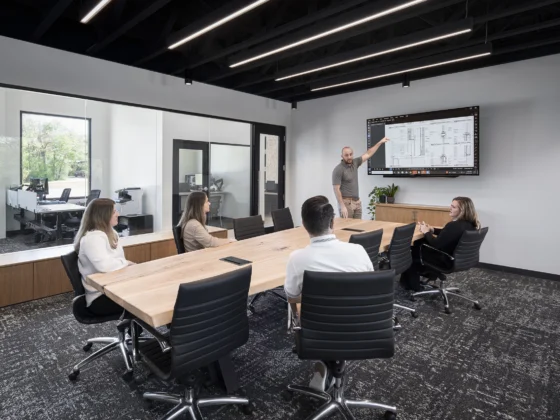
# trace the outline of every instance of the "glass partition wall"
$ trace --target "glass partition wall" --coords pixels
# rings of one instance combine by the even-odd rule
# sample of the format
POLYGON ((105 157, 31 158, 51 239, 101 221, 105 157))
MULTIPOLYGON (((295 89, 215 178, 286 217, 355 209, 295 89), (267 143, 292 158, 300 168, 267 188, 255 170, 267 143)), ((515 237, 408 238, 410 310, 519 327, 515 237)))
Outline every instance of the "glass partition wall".
POLYGON ((158 110, 0 87, 0 254, 54 246, 71 244, 81 221, 83 212, 88 202, 97 197, 114 199, 120 215, 117 230, 121 237, 168 230, 178 222, 189 195, 194 191, 204 191, 209 195, 210 211, 206 218, 209 225, 232 229, 234 219, 259 214, 271 226, 271 211, 283 206, 284 152, 284 128, 189 115, 158 110))

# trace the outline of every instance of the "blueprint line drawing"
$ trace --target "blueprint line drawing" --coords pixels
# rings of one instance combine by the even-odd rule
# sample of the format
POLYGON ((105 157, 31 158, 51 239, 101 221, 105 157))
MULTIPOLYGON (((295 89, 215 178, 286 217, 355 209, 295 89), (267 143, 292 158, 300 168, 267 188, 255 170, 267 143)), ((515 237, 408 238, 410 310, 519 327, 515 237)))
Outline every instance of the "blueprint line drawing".
POLYGON ((385 125, 385 134, 390 140, 386 145, 386 167, 416 167, 420 168, 429 167, 474 167, 474 116, 465 116, 446 119, 389 124, 385 125))

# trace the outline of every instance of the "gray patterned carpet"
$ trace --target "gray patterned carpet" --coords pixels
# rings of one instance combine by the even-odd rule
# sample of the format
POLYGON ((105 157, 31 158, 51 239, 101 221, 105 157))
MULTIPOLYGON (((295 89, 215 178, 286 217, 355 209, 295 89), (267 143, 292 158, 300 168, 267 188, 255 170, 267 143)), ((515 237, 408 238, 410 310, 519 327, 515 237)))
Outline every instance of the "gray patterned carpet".
MULTIPOLYGON (((507 420, 560 419, 560 282, 549 281, 477 269, 471 271, 468 279, 459 275, 453 283, 462 286, 463 293, 481 297, 483 311, 476 311, 465 302, 452 300, 453 314, 444 315, 440 301, 424 300, 410 304, 418 308, 421 317, 415 320, 404 314, 399 315, 403 328, 397 335, 397 350, 394 359, 355 362, 350 365, 349 395, 397 405, 400 419, 507 420)), ((143 404, 141 395, 145 390, 160 391, 169 389, 143 369, 137 370, 134 381, 128 383, 121 379, 122 362, 117 353, 108 355, 84 370, 75 384, 66 379, 72 365, 85 355, 81 349, 86 337, 113 335, 113 325, 87 327, 75 322, 70 309, 71 296, 66 294, 33 302, 0 309, 0 420, 31 419, 157 419, 170 408, 159 404, 149 407, 143 404)), ((257 407, 252 418, 266 420, 304 419, 314 408, 301 397, 286 403, 279 393, 288 383, 305 383, 309 380, 311 363, 299 361, 291 351, 292 341, 285 329, 286 310, 275 298, 265 298, 256 305, 260 314, 250 316, 251 335, 249 343, 233 355, 243 389, 257 407)), ((204 410, 207 419, 229 420, 247 418, 234 407, 204 410)), ((381 418, 381 413, 356 412, 357 420, 381 418)))

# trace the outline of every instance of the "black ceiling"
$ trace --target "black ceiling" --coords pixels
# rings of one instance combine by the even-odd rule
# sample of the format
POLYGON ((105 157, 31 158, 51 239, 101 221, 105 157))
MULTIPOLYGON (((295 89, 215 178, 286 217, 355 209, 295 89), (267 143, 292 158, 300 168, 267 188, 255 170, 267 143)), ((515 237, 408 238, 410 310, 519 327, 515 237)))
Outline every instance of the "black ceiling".
POLYGON ((186 74, 194 80, 285 101, 300 101, 379 86, 399 83, 406 77, 413 80, 556 53, 560 53, 560 0, 427 0, 411 7, 363 24, 231 69, 231 64, 334 28, 391 7, 407 3, 411 0, 271 0, 243 15, 173 50, 167 49, 172 43, 255 1, 247 0, 113 0, 86 25, 79 21, 100 0, 2 0, 0 7, 0 35, 19 39, 163 73, 182 77, 186 74), (300 72, 432 37, 451 25, 466 25, 473 28, 470 33, 281 81, 274 81, 279 77, 300 72), (451 60, 482 48, 491 48, 491 55, 435 67, 430 64, 451 60), (395 72, 399 74, 323 90, 311 91, 316 88, 395 72), (428 66, 407 74, 401 72, 408 69, 428 66))

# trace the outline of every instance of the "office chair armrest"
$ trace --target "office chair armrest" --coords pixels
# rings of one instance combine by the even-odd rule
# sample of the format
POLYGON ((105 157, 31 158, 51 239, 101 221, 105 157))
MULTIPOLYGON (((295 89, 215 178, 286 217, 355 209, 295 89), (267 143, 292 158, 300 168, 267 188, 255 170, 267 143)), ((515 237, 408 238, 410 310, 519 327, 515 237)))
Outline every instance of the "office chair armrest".
POLYGON ((429 255, 434 256, 440 257, 441 258, 442 256, 446 258, 451 262, 454 261, 454 257, 442 251, 427 244, 423 244, 420 248, 420 260, 423 265, 424 265, 424 257, 429 255))
POLYGON ((135 323, 154 336, 154 337, 159 344, 161 348, 163 353, 169 352, 172 348, 168 341, 168 338, 162 334, 157 330, 151 326, 139 319, 136 318, 132 320, 133 325, 135 323))

